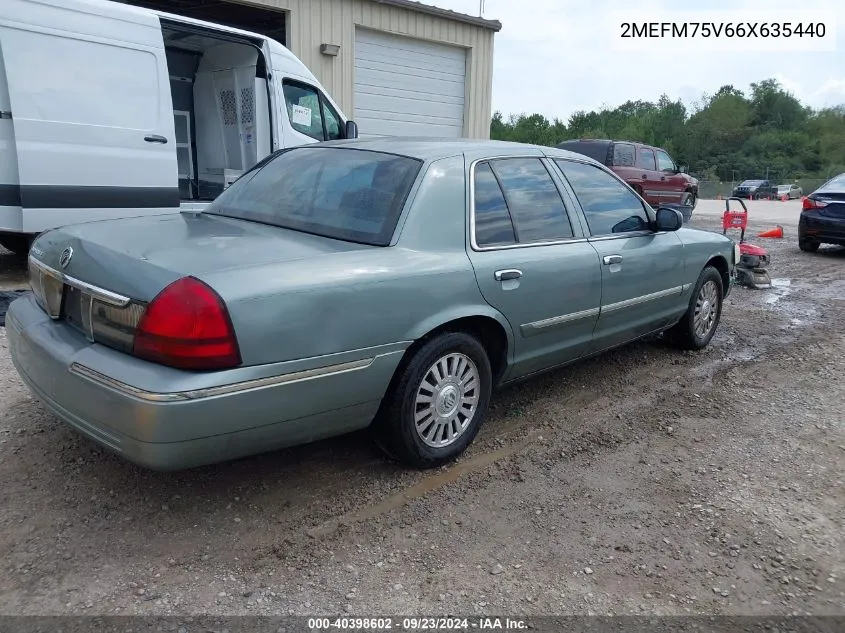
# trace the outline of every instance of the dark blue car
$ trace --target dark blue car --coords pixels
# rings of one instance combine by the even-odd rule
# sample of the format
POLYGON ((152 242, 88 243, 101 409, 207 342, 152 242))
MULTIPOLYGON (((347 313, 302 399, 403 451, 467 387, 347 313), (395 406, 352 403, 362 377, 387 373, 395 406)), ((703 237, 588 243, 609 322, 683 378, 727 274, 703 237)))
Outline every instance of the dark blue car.
POLYGON ((835 244, 845 246, 845 172, 831 179, 803 200, 801 216, 799 220, 799 246, 802 251, 815 252, 822 243, 835 244))

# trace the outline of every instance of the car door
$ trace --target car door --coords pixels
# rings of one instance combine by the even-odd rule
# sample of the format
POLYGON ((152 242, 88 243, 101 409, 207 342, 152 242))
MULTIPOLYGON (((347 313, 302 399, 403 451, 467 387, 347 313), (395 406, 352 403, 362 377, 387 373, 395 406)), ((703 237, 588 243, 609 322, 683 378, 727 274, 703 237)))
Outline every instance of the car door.
POLYGON ((651 217, 641 200, 615 176, 595 165, 567 159, 556 159, 556 163, 569 183, 588 227, 590 244, 598 253, 601 264, 602 295, 600 313, 588 352, 595 352, 622 344, 667 325, 687 300, 690 288, 685 282, 683 242, 675 232, 656 232, 651 229, 651 217))
POLYGON ((468 254, 474 268, 479 287, 486 301, 502 313, 511 325, 514 335, 514 354, 512 368, 506 379, 519 377, 579 358, 589 345, 599 312, 601 288, 601 273, 597 252, 588 242, 579 222, 571 219, 571 199, 566 205, 558 187, 560 183, 552 175, 553 167, 540 155, 477 160, 470 165, 470 239, 468 254))
POLYGON ((661 203, 662 190, 660 180, 660 175, 657 170, 656 161, 653 149, 641 146, 637 148, 637 166, 641 172, 641 182, 639 188, 635 187, 638 192, 651 206, 656 208, 661 203))
MULTIPOLYGON (((611 169, 621 178, 631 186, 639 191, 643 188, 645 178, 642 167, 637 163, 637 149, 635 145, 631 143, 621 142, 614 142, 612 148, 612 164, 611 169)), ((603 164, 605 161, 598 161, 603 164)))
POLYGON ((45 0, 37 3, 14 0, 5 0, 0 15, 0 29, 17 157, 24 232, 37 232, 59 225, 142 212, 166 212, 178 209, 180 201, 174 124, 167 64, 159 17, 116 3, 95 4, 81 0, 45 0))
POLYGON ((654 151, 657 162, 657 183, 661 194, 660 199, 662 203, 675 204, 680 203, 685 192, 686 184, 686 180, 677 168, 676 164, 665 150, 655 149, 654 151))

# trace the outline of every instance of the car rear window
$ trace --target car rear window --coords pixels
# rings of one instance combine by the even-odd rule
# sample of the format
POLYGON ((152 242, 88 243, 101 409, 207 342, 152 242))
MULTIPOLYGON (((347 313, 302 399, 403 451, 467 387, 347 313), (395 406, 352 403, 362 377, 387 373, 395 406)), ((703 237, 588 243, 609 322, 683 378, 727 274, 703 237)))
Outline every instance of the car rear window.
POLYGON ((840 191, 845 191, 845 172, 833 178, 827 182, 822 185, 823 186, 818 189, 827 191, 831 190, 840 191))
POLYGON ((421 168, 422 161, 409 157, 365 150, 331 147, 299 147, 280 153, 235 182, 206 208, 205 212, 258 222, 341 240, 380 246, 389 244, 408 194, 421 168))

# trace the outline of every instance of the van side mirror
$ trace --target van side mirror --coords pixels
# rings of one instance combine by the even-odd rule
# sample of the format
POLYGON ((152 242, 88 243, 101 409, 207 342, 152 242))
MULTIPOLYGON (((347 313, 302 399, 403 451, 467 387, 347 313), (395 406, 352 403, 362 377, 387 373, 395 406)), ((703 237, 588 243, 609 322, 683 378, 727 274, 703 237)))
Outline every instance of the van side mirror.
POLYGON ((688 167, 686 165, 682 165, 678 167, 678 172, 686 174, 687 172, 688 167))
POLYGON ((679 210, 667 207, 659 207, 656 212, 656 220, 655 225, 657 231, 678 231, 683 225, 683 216, 679 210))
POLYGON ((358 139, 358 127, 356 122, 350 120, 346 122, 345 129, 345 139, 358 139))

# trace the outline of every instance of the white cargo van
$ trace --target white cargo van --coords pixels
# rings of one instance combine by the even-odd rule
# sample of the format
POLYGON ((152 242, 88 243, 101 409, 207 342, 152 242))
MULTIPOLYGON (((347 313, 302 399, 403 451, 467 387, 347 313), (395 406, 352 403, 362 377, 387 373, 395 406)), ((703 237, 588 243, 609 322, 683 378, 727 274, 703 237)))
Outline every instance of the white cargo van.
POLYGON ((0 0, 0 245, 25 253, 33 235, 60 225, 132 215, 164 213, 208 203, 243 172, 274 150, 314 142, 357 136, 357 125, 347 119, 309 70, 286 48, 268 37, 228 27, 103 0, 0 0))

